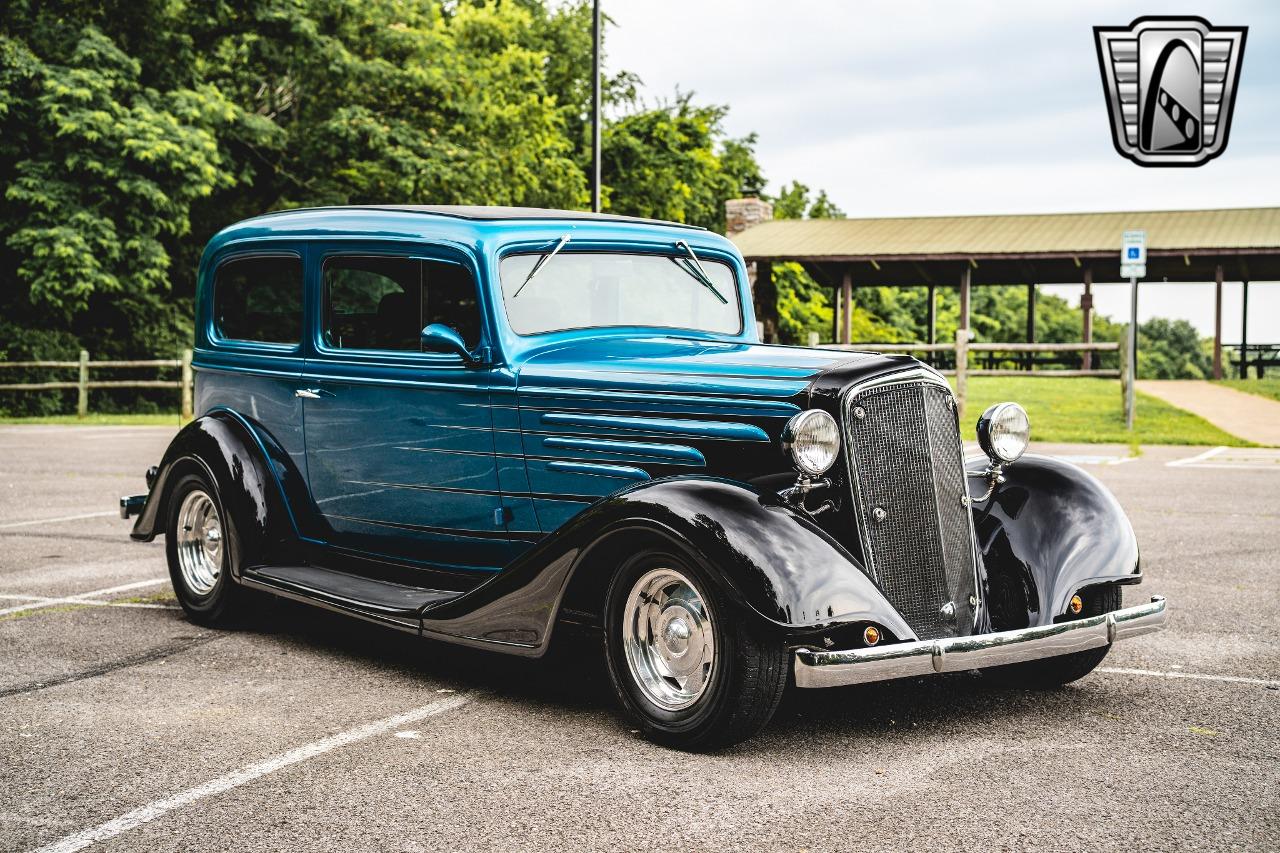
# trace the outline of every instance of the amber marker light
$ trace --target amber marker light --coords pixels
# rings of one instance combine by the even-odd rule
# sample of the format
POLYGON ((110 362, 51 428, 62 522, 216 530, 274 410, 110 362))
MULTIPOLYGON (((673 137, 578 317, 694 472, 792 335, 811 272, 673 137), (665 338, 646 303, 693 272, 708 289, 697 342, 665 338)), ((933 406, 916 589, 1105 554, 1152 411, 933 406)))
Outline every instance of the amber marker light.
POLYGON ((1083 606, 1083 602, 1080 596, 1078 594, 1072 596, 1069 605, 1069 610, 1072 615, 1078 615, 1082 610, 1083 606))
POLYGON ((880 641, 880 634, 877 628, 873 626, 869 626, 864 629, 863 637, 864 641, 867 646, 874 646, 880 641))

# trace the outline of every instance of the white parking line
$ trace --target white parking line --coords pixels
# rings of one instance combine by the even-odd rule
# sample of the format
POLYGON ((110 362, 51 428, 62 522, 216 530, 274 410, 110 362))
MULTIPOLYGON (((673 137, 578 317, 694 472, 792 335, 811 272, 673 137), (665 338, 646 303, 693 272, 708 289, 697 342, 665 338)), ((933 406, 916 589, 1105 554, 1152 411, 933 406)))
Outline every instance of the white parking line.
POLYGON ((1166 463, 1166 467, 1180 467, 1195 464, 1209 459, 1227 450, 1226 446, 1218 446, 1210 449, 1191 457, 1183 458, 1166 463))
POLYGON ((78 520, 111 516, 118 516, 118 511, 104 511, 91 513, 30 520, 18 522, 12 522, 0 524, 0 529, 5 529, 78 520))
POLYGON ((9 594, 0 594, 0 599, 4 599, 37 603, 44 605, 71 604, 82 605, 116 607, 147 609, 180 610, 178 606, 151 603, 97 600, 73 598, 53 598, 41 596, 9 594))
POLYGON ((1188 679, 1250 684, 1280 688, 1280 681, 1236 676, 1230 676, 1183 672, 1179 671, 1160 671, 1139 669, 1103 667, 1098 667, 1096 671, 1113 674, 1155 677, 1170 679, 1188 679))
POLYGON ((465 694, 457 694, 392 717, 356 727, 280 754, 261 762, 239 769, 210 781, 140 807, 112 820, 70 835, 40 849, 35 853, 71 853, 120 835, 162 816, 171 811, 240 786, 289 766, 399 727, 450 711, 468 703, 471 698, 465 694))
POLYGON ((1181 467, 1229 470, 1261 470, 1280 471, 1280 450, 1269 448, 1240 448, 1216 447, 1194 456, 1176 460, 1166 463, 1166 467, 1181 467))
POLYGON ((86 600, 99 598, 100 596, 162 584, 170 582, 169 578, 159 578, 141 581, 113 587, 91 591, 59 599, 48 599, 48 603, 40 602, 14 606, 0 610, 0 616, 52 606, 56 603, 93 603, 86 600))

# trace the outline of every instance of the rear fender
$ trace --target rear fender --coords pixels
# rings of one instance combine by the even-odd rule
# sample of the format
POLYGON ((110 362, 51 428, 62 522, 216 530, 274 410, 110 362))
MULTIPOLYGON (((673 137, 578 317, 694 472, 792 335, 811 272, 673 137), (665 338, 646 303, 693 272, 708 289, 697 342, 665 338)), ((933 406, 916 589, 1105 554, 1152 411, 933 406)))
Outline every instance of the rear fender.
MULTIPOLYGON (((1102 583, 1140 583, 1139 548, 1131 525, 1116 499, 1096 478, 1076 465, 1048 457, 1027 455, 1005 469, 1003 481, 988 500, 974 505, 974 522, 987 576, 987 605, 995 631, 1050 624, 1065 612, 1071 596, 1083 588, 1102 583)), ((967 472, 978 475, 988 466, 985 457, 966 460, 967 472)), ((987 480, 971 476, 969 489, 976 499, 986 490, 987 480)))
POLYGON ((171 490, 183 474, 194 470, 214 479, 223 512, 229 514, 235 526, 244 565, 296 562, 298 547, 309 518, 298 519, 293 509, 308 505, 304 481, 284 450, 262 429, 238 413, 219 408, 193 421, 180 431, 168 447, 131 534, 135 540, 150 541, 164 532, 171 490))

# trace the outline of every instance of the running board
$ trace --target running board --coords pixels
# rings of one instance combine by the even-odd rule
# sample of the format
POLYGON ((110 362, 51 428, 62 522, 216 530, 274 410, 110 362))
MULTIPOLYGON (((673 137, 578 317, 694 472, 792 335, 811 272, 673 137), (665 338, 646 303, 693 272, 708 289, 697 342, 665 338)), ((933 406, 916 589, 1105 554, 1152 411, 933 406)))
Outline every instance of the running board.
POLYGON ((456 591, 426 589, 374 579, 316 566, 262 566, 246 570, 241 579, 244 585, 307 603, 315 604, 382 624, 416 633, 420 632, 421 620, 419 614, 424 607, 440 604, 462 594, 456 591))

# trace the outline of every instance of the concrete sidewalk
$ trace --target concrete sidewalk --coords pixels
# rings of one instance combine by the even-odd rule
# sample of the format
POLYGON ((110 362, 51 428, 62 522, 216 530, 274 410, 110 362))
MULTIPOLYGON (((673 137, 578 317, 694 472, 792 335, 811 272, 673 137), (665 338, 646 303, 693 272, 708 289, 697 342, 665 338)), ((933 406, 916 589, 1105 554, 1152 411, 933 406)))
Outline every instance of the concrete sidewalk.
POLYGON ((1202 380, 1141 380, 1136 383, 1136 389, 1197 415, 1230 434, 1263 445, 1280 446, 1280 403, 1261 396, 1250 394, 1202 380))

